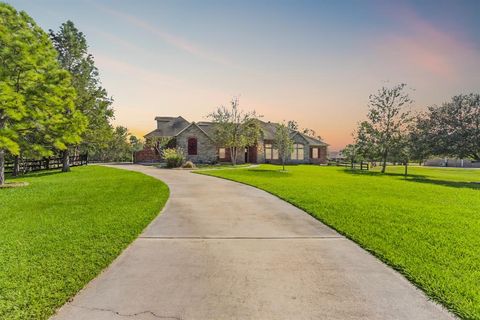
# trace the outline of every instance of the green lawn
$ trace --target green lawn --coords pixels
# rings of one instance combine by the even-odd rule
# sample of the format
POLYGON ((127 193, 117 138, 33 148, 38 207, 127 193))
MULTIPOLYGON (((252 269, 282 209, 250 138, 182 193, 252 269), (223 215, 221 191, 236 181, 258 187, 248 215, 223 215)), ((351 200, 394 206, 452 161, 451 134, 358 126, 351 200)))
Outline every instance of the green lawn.
POLYGON ((165 184, 153 178, 139 173, 97 166, 73 168, 71 173, 43 172, 18 179, 29 182, 29 186, 12 189, 0 189, 0 319, 46 319, 93 278, 127 247, 158 213, 167 200, 169 192, 165 184))
POLYGON ((289 166, 286 173, 279 171, 279 166, 263 165, 257 168, 233 170, 212 170, 199 173, 240 181, 268 191, 296 205, 355 241, 398 270, 430 296, 443 304, 464 319, 480 319, 480 183, 480 170, 451 169, 414 167, 410 168, 411 175, 407 180, 402 177, 403 167, 388 168, 391 174, 382 175, 377 172, 358 172, 336 167, 302 166, 289 166))

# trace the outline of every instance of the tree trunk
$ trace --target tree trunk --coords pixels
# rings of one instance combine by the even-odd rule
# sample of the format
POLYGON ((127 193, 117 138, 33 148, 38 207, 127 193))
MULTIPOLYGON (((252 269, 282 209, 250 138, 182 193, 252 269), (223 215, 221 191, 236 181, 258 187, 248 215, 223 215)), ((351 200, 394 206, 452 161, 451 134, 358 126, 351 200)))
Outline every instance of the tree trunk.
POLYGON ((19 175, 20 171, 20 156, 18 155, 17 154, 14 158, 14 164, 13 171, 12 175, 16 177, 19 175))
POLYGON ((236 147, 232 147, 231 150, 231 155, 232 165, 234 166, 236 165, 237 155, 237 149, 236 147))
POLYGON ((405 178, 407 177, 408 173, 408 161, 405 161, 405 168, 404 172, 405 178))
POLYGON ((5 151, 2 149, 0 149, 0 186, 3 185, 4 185, 5 181, 5 172, 4 174, 5 168, 5 151))
POLYGON ((385 173, 386 169, 386 165, 388 154, 388 153, 386 150, 383 155, 382 164, 382 166, 381 173, 385 173))
POLYGON ((70 170, 69 156, 69 152, 67 148, 66 150, 63 151, 62 156, 62 172, 69 172, 70 170))

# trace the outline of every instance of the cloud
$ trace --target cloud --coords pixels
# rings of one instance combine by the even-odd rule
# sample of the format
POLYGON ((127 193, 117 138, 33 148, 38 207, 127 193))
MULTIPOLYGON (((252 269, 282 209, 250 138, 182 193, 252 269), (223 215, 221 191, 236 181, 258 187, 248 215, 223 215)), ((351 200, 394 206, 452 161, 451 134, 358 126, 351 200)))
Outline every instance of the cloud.
POLYGON ((480 58, 480 54, 470 42, 462 39, 454 34, 443 30, 426 20, 421 18, 411 7, 404 5, 402 6, 397 4, 384 11, 387 16, 401 25, 401 31, 388 35, 381 40, 378 46, 382 52, 404 65, 412 66, 422 71, 437 76, 458 78, 467 65, 476 63, 480 58))
POLYGON ((201 48, 197 45, 179 36, 175 35, 134 16, 134 15, 129 14, 97 3, 89 2, 95 7, 105 13, 131 25, 140 29, 142 29, 155 36, 164 42, 182 51, 202 59, 219 64, 227 66, 233 66, 232 63, 225 58, 207 51, 201 48))

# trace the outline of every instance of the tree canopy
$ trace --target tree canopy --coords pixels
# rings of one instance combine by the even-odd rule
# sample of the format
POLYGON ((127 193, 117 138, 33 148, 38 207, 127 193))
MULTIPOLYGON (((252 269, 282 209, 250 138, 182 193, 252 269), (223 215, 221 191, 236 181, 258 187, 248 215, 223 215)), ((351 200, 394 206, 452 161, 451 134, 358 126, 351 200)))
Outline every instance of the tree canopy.
POLYGON ((61 68, 56 60, 57 54, 47 34, 24 12, 20 12, 6 4, 0 2, 0 152, 0 184, 4 184, 4 156, 7 151, 13 155, 18 155, 22 152, 33 153, 40 155, 51 155, 53 147, 59 150, 65 149, 67 143, 80 140, 77 134, 81 133, 85 121, 76 110, 73 102, 75 98, 75 91, 71 83, 71 77, 69 73, 61 68), (70 130, 75 127, 75 131, 70 130))
POLYGON ((219 146, 229 148, 230 150, 232 164, 235 165, 239 154, 238 151, 246 147, 256 145, 261 133, 260 126, 258 122, 258 117, 255 111, 246 112, 240 109, 238 98, 233 98, 230 103, 230 107, 221 106, 207 116, 214 122, 214 139, 218 147, 219 146))

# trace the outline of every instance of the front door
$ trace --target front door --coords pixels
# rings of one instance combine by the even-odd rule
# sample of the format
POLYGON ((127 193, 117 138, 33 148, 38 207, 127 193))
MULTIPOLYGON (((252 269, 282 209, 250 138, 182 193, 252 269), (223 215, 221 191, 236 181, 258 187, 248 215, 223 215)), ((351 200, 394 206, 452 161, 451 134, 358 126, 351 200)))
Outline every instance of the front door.
POLYGON ((245 162, 248 163, 257 163, 257 146, 250 146, 252 147, 245 148, 245 162))

